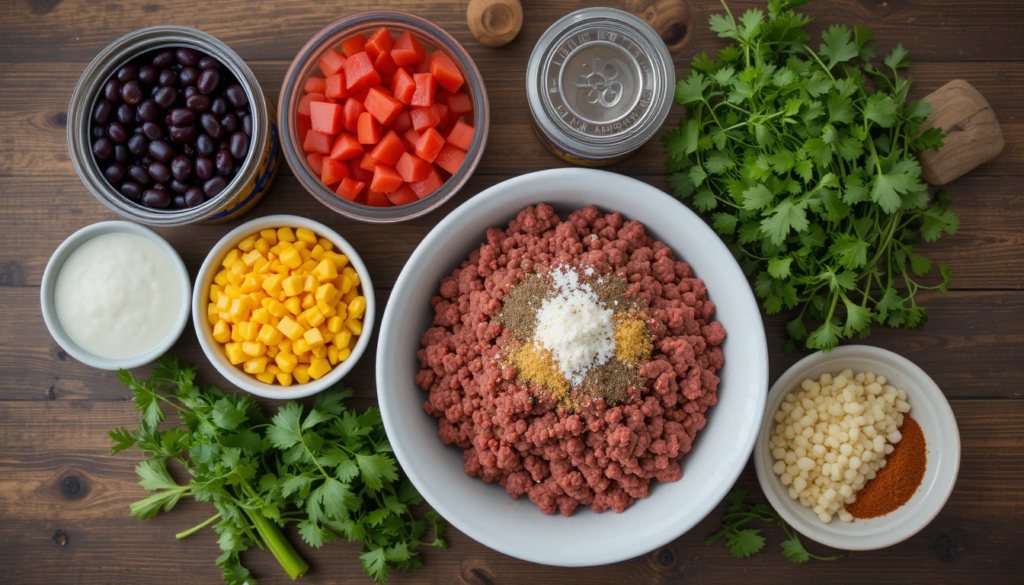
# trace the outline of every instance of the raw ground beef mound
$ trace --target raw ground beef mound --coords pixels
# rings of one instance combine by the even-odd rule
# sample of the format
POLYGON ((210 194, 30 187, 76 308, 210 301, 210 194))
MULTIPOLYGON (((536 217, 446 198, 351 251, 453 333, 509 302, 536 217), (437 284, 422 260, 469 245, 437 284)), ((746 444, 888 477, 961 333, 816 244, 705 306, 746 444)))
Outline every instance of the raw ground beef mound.
POLYGON ((550 206, 542 204, 522 210, 506 230, 488 228, 486 241, 452 275, 441 279, 439 294, 430 300, 435 312, 432 327, 423 335, 417 356, 422 366, 415 383, 430 393, 423 410, 439 420, 439 438, 464 450, 465 472, 486 482, 499 482, 515 499, 526 494, 544 513, 570 515, 580 503, 597 512, 609 509, 622 512, 637 498, 648 497, 650 480, 675 481, 682 477, 679 461, 690 449, 696 433, 706 425, 705 411, 717 402, 718 370, 722 367, 724 328, 710 319, 715 309, 701 280, 662 243, 653 241, 637 221, 624 221, 620 213, 603 214, 592 206, 574 212, 563 223, 550 206), (501 297, 528 274, 554 266, 593 267, 600 275, 613 273, 628 280, 627 294, 641 298, 648 306, 654 350, 650 361, 640 368, 647 386, 625 404, 607 405, 599 401, 574 414, 554 410, 552 400, 515 383, 516 369, 506 363, 503 349, 511 334, 495 323, 502 309, 501 297))

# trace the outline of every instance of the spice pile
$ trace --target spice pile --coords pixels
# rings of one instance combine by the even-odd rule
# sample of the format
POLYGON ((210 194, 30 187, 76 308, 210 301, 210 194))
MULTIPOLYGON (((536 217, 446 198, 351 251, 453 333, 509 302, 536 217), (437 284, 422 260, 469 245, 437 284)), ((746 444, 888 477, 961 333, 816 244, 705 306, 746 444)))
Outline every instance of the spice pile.
POLYGON ((637 393, 644 383, 638 368, 649 359, 653 348, 643 310, 643 303, 626 298, 626 280, 616 275, 598 276, 592 268, 586 268, 582 274, 575 268, 560 265, 545 275, 537 274, 527 277, 504 298, 501 320, 512 333, 512 342, 506 349, 509 361, 516 367, 518 379, 555 399, 559 408, 572 412, 595 400, 602 399, 607 403, 622 403, 637 393))

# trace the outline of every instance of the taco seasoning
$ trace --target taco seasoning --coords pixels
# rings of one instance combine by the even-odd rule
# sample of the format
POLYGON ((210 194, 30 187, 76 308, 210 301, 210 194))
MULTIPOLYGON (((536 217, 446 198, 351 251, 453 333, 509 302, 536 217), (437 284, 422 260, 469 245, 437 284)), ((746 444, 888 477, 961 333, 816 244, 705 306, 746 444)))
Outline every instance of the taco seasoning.
POLYGON ((608 8, 586 8, 567 15, 553 24, 541 37, 531 54, 527 72, 527 92, 534 128, 546 147, 563 160, 585 166, 604 166, 627 158, 655 135, 665 121, 672 103, 675 73, 668 49, 656 32, 644 21, 624 11, 608 8))
POLYGON ((926 444, 922 430, 917 422, 910 415, 904 415, 903 424, 900 428, 902 439, 894 445, 894 451, 886 457, 886 466, 878 471, 874 479, 870 480, 858 494, 856 501, 846 506, 846 511, 857 519, 868 519, 886 515, 894 511, 908 502, 920 486, 926 469, 926 444))

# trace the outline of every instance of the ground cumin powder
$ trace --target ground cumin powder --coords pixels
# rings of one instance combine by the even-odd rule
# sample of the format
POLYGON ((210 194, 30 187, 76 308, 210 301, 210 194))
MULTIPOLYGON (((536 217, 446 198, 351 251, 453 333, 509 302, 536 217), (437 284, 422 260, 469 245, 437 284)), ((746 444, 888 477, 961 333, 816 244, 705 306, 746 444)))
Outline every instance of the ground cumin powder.
POLYGON ((886 457, 886 465, 859 491, 855 502, 845 506, 846 511, 858 519, 868 519, 886 515, 894 511, 909 501, 921 484, 926 468, 926 444, 923 433, 918 423, 908 415, 904 415, 904 421, 899 430, 903 438, 894 445, 893 452, 886 457))

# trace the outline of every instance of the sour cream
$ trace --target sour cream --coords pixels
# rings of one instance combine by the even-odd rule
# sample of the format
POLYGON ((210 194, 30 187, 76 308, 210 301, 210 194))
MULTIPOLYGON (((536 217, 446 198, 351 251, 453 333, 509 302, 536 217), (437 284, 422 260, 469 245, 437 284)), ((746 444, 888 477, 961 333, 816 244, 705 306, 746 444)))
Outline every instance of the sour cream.
POLYGON ((88 240, 69 255, 59 273, 55 287, 55 306, 58 320, 69 337, 87 352, 109 359, 123 359, 141 355, 159 346, 174 330, 181 312, 183 289, 180 277, 172 261, 164 251, 149 239, 131 233, 107 233, 88 240))

